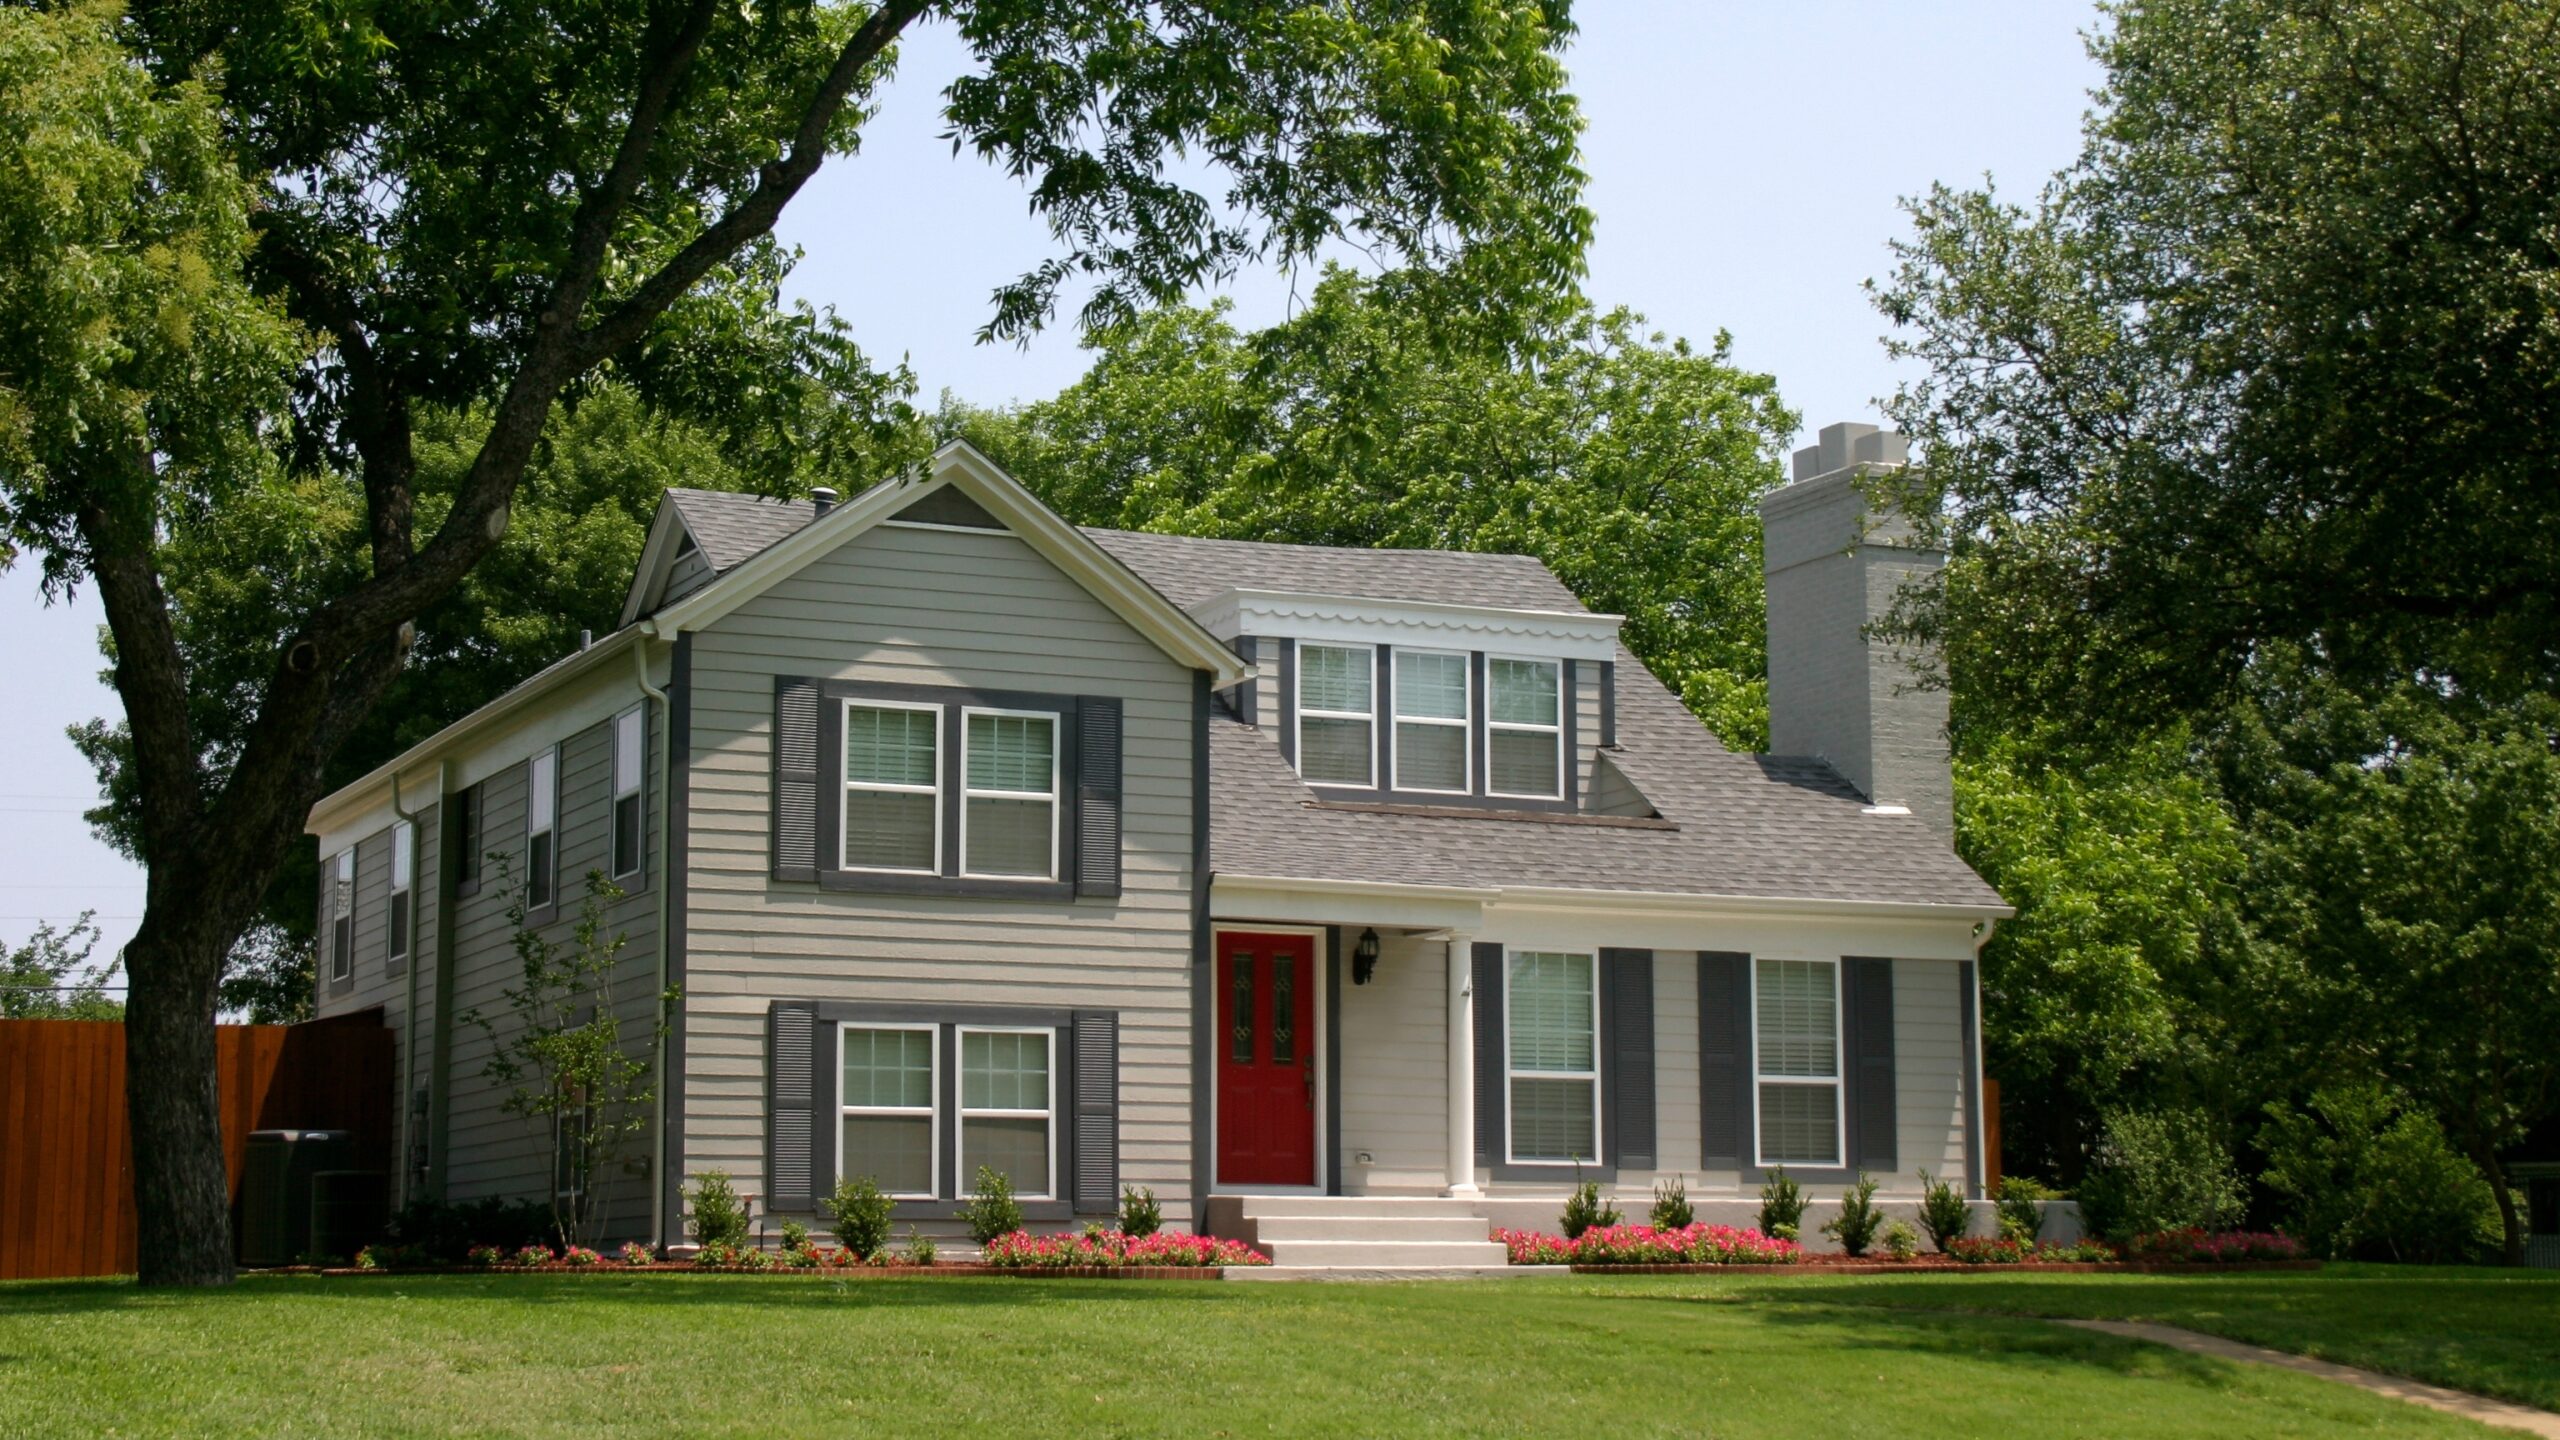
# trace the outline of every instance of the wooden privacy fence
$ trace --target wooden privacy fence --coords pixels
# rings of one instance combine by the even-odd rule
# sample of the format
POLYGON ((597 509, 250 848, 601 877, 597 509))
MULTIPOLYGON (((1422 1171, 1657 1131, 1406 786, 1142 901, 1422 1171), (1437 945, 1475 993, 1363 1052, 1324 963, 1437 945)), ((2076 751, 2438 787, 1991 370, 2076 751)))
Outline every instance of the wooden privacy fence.
MULTIPOLYGON (((0 1279, 124 1274, 137 1266, 130 1141, 126 1112, 124 1026, 119 1022, 0 1020, 0 1279)), ((364 1169, 389 1169, 395 1040, 377 1009, 294 1026, 218 1025, 219 1102, 235 1233, 247 1136, 259 1129, 344 1129, 355 1133, 355 1164, 364 1169)))

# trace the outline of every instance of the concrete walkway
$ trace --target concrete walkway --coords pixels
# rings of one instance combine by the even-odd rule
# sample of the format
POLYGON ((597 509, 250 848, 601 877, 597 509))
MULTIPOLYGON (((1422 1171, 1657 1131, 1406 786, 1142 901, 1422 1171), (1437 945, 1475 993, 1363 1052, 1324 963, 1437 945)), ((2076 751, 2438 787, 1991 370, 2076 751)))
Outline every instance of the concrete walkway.
POLYGON ((2560 1414, 2359 1368, 2318 1360, 2161 1324, 2143 1322, 2061 1319, 2053 1323, 2130 1339, 2154 1343, 2205 1356, 2274 1366, 2345 1384, 2482 1423, 2553 1440, 2560 1440, 2560 1414))

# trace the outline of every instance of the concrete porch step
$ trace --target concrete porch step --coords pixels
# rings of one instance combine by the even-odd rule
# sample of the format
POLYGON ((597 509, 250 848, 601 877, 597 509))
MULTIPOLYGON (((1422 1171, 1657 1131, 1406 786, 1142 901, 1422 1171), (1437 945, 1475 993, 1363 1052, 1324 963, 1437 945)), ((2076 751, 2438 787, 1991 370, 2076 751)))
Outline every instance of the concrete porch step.
POLYGON ((1266 1241, 1262 1247, 1276 1266, 1361 1269, 1402 1268, 1470 1268, 1508 1265, 1505 1248, 1489 1240, 1411 1240, 1400 1238, 1356 1239, 1266 1241))
POLYGON ((1482 1218, 1471 1216, 1286 1215, 1250 1217, 1259 1240, 1267 1244, 1291 1242, 1385 1240, 1433 1242, 1488 1242, 1489 1226, 1482 1218))

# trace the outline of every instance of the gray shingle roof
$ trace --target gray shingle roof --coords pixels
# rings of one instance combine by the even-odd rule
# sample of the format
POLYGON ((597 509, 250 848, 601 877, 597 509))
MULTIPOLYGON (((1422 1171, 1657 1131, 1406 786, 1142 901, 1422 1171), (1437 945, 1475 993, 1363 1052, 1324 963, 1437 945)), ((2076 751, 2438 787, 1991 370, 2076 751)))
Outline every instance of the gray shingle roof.
POLYGON ((1189 609, 1233 589, 1255 589, 1504 608, 1581 612, 1585 608, 1541 562, 1529 556, 1412 549, 1369 550, 1174 536, 1087 527, 1083 532, 1180 606, 1189 609))
POLYGON ((776 500, 752 495, 671 487, 666 493, 713 570, 725 572, 809 524, 815 517, 815 506, 808 500, 776 500))

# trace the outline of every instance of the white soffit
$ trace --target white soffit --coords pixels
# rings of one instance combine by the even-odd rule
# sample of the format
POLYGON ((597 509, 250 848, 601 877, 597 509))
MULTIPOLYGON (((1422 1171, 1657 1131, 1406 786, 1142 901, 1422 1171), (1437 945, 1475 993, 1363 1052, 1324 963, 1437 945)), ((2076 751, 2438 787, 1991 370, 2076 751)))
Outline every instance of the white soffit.
POLYGON ((1192 612, 1221 641, 1248 635, 1367 644, 1386 643, 1428 648, 1473 649, 1592 661, 1614 660, 1621 615, 1518 609, 1237 588, 1203 603, 1192 612))

